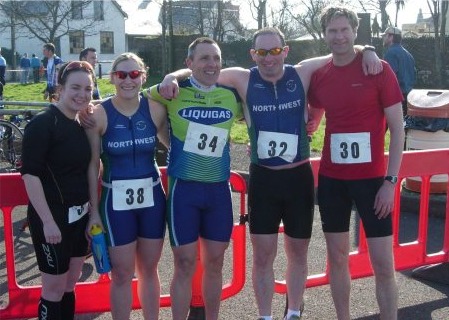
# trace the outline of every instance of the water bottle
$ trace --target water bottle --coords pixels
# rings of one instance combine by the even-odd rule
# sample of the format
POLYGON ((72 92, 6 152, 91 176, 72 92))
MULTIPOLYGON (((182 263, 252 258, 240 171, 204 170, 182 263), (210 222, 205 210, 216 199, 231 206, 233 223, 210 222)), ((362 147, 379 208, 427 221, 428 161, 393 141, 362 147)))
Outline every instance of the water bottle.
POLYGON ((102 230, 100 226, 96 225, 93 225, 90 232, 92 236, 91 247, 92 252, 94 259, 97 272, 101 274, 109 272, 111 269, 111 265, 109 259, 108 250, 105 237, 102 230))

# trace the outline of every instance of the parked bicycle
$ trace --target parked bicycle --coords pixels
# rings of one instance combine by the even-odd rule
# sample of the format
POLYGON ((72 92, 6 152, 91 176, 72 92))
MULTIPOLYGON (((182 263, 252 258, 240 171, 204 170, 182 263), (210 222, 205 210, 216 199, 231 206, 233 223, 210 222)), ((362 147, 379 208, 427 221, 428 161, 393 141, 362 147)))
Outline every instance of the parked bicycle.
POLYGON ((0 119, 0 172, 16 172, 20 168, 21 164, 22 145, 23 135, 23 131, 16 125, 8 121, 0 119))

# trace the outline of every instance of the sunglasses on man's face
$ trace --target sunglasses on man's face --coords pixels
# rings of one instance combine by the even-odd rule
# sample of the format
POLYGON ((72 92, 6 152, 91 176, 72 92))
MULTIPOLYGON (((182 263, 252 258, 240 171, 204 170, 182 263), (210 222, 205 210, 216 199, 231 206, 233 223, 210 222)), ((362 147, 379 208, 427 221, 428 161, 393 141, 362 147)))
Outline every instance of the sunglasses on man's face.
POLYGON ((255 49, 254 51, 257 55, 265 57, 266 56, 269 54, 273 56, 276 56, 282 53, 283 52, 285 47, 282 48, 278 47, 266 50, 268 49, 255 49))
POLYGON ((117 76, 119 79, 123 80, 127 78, 128 75, 130 78, 131 79, 135 79, 140 76, 143 72, 139 70, 133 70, 128 72, 124 71, 114 71, 113 74, 117 76))

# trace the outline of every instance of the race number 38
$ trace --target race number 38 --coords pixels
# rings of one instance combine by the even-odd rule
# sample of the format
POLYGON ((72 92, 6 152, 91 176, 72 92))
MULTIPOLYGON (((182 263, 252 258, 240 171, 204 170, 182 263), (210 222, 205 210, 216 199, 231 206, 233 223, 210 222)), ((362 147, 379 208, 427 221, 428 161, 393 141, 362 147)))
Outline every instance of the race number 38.
POLYGON ((202 156, 221 157, 228 138, 228 130, 226 129, 190 122, 189 125, 184 143, 184 151, 191 152, 202 156))
POLYGON ((330 144, 331 157, 332 163, 343 164, 349 164, 366 163, 371 162, 370 132, 363 132, 361 133, 344 133, 332 134, 330 144))
POLYGON ((123 210, 137 209, 142 208, 154 206, 153 191, 153 183, 151 178, 144 179, 122 180, 115 180, 112 182, 113 200, 113 209, 118 211, 123 210))

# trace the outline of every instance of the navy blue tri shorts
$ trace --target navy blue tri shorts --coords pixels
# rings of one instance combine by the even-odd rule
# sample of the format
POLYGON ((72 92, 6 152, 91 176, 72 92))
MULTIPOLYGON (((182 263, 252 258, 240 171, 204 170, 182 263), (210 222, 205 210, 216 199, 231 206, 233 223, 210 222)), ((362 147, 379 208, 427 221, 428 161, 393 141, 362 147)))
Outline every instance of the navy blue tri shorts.
POLYGON ((170 242, 172 246, 179 246, 191 243, 197 241, 199 237, 210 240, 224 242, 229 242, 231 236, 233 225, 233 217, 231 193, 229 182, 227 181, 212 183, 190 181, 169 177, 169 186, 167 208, 167 220, 170 238, 170 242))

